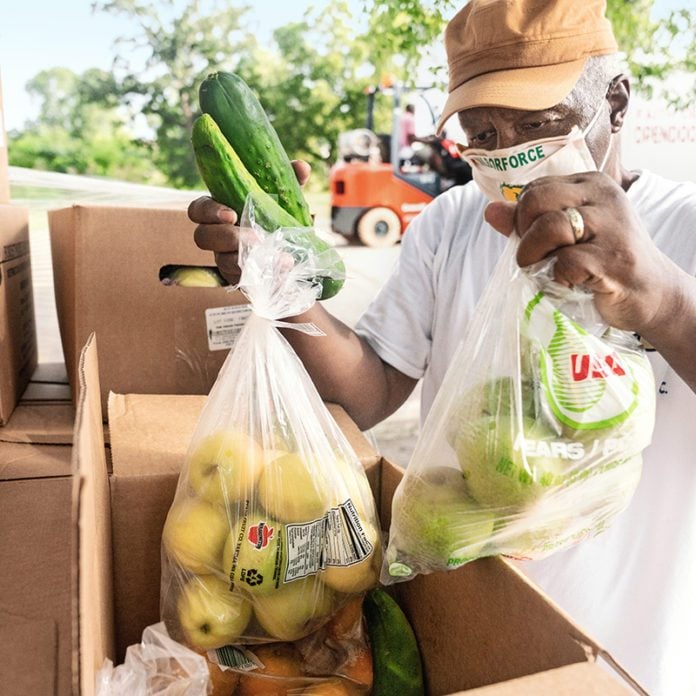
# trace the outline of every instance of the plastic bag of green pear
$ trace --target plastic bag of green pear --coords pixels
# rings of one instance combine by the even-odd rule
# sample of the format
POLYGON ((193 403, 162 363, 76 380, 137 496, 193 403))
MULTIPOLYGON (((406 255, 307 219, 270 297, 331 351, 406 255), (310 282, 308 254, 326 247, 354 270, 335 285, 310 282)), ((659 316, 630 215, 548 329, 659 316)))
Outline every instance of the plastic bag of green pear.
POLYGON ((239 286, 249 300, 252 311, 209 394, 196 427, 163 530, 162 551, 161 615, 172 637, 193 648, 205 650, 236 644, 294 641, 318 629, 355 596, 377 584, 382 557, 380 529, 371 490, 359 459, 327 410, 306 371, 279 328, 284 327, 312 334, 312 340, 323 340, 315 326, 282 321, 312 307, 322 289, 315 279, 325 273, 321 254, 296 243, 300 230, 283 228, 268 234, 254 222, 253 205, 248 204, 242 219, 239 262, 242 271, 239 286))
POLYGON ((592 295, 580 288, 569 289, 553 281, 552 260, 521 270, 514 259, 519 242, 516 236, 507 243, 425 421, 409 465, 393 499, 391 529, 381 577, 385 584, 411 578, 417 574, 456 568, 483 556, 502 555, 519 559, 540 559, 601 533, 610 526, 630 502, 641 476, 643 449, 650 443, 654 424, 655 388, 651 366, 635 335, 606 326, 596 310, 592 295))

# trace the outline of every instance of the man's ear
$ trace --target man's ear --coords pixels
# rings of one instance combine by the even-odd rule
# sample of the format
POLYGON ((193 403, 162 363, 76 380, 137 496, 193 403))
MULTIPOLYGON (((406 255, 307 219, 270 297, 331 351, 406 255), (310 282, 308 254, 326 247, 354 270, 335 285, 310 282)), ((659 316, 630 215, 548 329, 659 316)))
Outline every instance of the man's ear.
POLYGON ((607 99, 610 105, 611 111, 610 119, 613 133, 619 132, 623 126, 630 99, 630 81, 628 75, 622 74, 613 79, 607 94, 607 99))

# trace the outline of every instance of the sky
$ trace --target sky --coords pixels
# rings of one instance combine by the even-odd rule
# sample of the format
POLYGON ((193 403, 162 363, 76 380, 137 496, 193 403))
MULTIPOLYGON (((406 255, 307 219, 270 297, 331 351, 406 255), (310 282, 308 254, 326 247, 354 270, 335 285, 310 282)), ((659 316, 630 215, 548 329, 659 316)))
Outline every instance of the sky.
MULTIPOLYGON (((67 67, 78 73, 90 67, 109 69, 113 55, 112 46, 116 37, 132 33, 133 26, 130 20, 105 13, 91 13, 91 0, 0 0, 0 74, 4 99, 5 126, 7 130, 21 128, 26 120, 36 115, 37 106, 25 91, 25 84, 41 70, 56 66, 67 67)), ((253 6, 247 17, 250 26, 262 43, 270 40, 273 29, 295 20, 299 20, 310 5, 321 6, 325 0, 240 0, 239 4, 247 4, 253 6)), ((662 14, 669 8, 689 6, 687 0, 655 0, 656 14, 662 14)), ((356 15, 360 13, 363 0, 348 0, 356 15)))
MULTIPOLYGON (((0 0, 0 75, 4 100, 5 127, 8 131, 22 127, 26 119, 36 114, 36 109, 25 89, 25 84, 41 70, 56 66, 63 66, 79 73, 91 67, 109 69, 113 56, 112 44, 118 36, 133 34, 133 20, 102 12, 93 14, 90 0, 0 0)), ((299 19, 310 5, 321 6, 324 0, 230 0, 229 5, 253 5, 245 20, 261 42, 270 40, 273 29, 299 19)), ((349 4, 356 14, 361 10, 362 0, 349 0, 349 4)))

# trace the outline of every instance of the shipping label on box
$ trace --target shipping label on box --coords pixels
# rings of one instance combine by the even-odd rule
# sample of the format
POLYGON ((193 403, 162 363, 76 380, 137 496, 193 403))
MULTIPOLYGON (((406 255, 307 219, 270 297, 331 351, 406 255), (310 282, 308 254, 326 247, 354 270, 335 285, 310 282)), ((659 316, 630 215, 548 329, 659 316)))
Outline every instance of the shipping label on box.
POLYGON ((6 423, 31 377, 37 363, 37 350, 28 230, 28 210, 16 206, 0 205, 0 420, 0 425, 6 423))

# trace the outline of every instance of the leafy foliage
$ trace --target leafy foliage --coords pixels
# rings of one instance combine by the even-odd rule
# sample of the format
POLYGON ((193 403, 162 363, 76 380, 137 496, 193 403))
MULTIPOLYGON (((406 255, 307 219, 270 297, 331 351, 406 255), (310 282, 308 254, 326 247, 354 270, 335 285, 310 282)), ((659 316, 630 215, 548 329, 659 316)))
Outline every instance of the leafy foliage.
MULTIPOLYGON (((344 131, 365 126, 367 103, 365 90, 373 84, 373 70, 369 61, 369 45, 353 35, 353 19, 346 2, 338 1, 319 11, 310 10, 301 22, 292 23, 275 31, 274 38, 278 52, 270 52, 259 48, 237 66, 238 72, 257 93, 286 149, 293 158, 301 158, 320 170, 314 181, 324 181, 327 164, 334 161, 339 133, 344 131)), ((389 132, 391 128, 391 105, 384 99, 377 104, 375 129, 389 132)))
POLYGON ((53 68, 39 73, 27 84, 27 90, 41 104, 40 117, 34 122, 29 122, 21 133, 9 133, 10 145, 10 164, 68 173, 99 175, 163 184, 164 178, 151 161, 150 146, 133 135, 119 107, 112 75, 92 68, 79 75, 66 68, 53 68))
MULTIPOLYGON (((693 105, 696 99, 696 12, 684 8, 670 12, 666 18, 653 19, 654 0, 607 0, 607 16, 612 24, 618 44, 625 58, 637 89, 649 95, 658 94, 672 104, 682 108, 693 105), (676 73, 690 76, 692 88, 675 92, 665 83, 665 79, 676 73)), ((402 55, 404 63, 398 77, 407 83, 411 80, 424 47, 439 39, 447 22, 463 4, 453 0, 364 0, 364 9, 369 15, 372 28, 390 27, 389 32, 375 32, 379 42, 375 56, 402 55)))
POLYGON ((114 65, 114 74, 118 84, 117 92, 123 103, 141 112, 155 135, 153 151, 154 162, 166 175, 171 184, 180 187, 200 186, 190 141, 192 125, 199 112, 197 94, 198 85, 209 72, 221 69, 233 70, 240 56, 248 53, 255 44, 253 36, 242 27, 241 21, 249 6, 234 7, 227 3, 192 0, 179 11, 174 0, 166 0, 157 5, 143 0, 110 0, 93 5, 96 10, 126 16, 132 19, 136 28, 134 35, 120 39, 117 44, 118 53, 114 65))
MULTIPOLYGON (((88 70, 79 75, 60 67, 40 72, 26 87, 41 105, 41 115, 18 132, 10 133, 10 155, 12 164, 69 172, 97 174, 184 187, 201 187, 190 143, 191 126, 198 114, 198 87, 207 74, 216 70, 237 71, 257 93, 291 157, 306 159, 319 171, 313 178, 315 184, 326 180, 322 174, 334 159, 339 133, 366 125, 367 90, 390 81, 412 88, 426 52, 441 41, 445 24, 462 5, 462 0, 363 0, 361 17, 352 16, 347 0, 338 0, 307 11, 301 19, 275 30, 271 46, 261 47, 246 23, 249 6, 217 0, 101 0, 93 5, 95 11, 125 16, 132 21, 133 32, 117 41, 112 71, 88 70)), ((658 21, 651 16, 654 0, 609 0, 607 11, 639 90, 664 96, 675 70, 696 80, 695 14, 683 8, 658 21)), ((391 97, 376 100, 374 131, 391 132, 391 97)), ((667 99, 678 106, 694 106, 696 88, 666 93, 667 99)), ((433 71, 433 84, 445 89, 446 78, 444 67, 433 71)))

